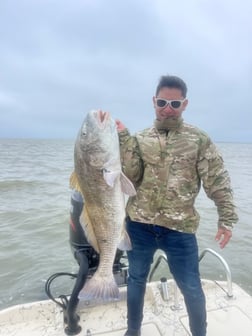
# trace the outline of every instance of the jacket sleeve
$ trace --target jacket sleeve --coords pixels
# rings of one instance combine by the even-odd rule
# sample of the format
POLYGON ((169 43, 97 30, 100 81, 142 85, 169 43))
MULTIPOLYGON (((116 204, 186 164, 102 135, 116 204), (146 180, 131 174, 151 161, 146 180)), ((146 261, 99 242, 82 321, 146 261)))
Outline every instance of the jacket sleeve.
POLYGON ((144 169, 143 168, 143 162, 141 156, 139 147, 138 142, 135 136, 131 136, 128 130, 126 129, 119 132, 119 136, 120 150, 122 166, 123 171, 128 178, 132 181, 136 188, 141 182, 143 174, 144 169))
POLYGON ((217 208, 219 218, 218 225, 220 227, 224 227, 230 230, 232 230, 234 224, 238 221, 238 217, 236 213, 234 204, 233 199, 233 195, 230 178, 228 173, 225 168, 223 160, 216 147, 209 138, 208 138, 205 144, 200 152, 199 158, 198 165, 197 169, 203 185, 203 187, 208 197, 213 200, 217 208))

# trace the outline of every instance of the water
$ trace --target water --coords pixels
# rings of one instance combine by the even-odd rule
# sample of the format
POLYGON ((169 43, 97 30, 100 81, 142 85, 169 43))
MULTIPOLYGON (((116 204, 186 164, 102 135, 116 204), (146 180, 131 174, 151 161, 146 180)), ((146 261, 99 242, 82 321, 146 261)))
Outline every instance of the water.
MULTIPOLYGON (((78 268, 70 249, 69 242, 69 229, 68 224, 70 199, 69 178, 73 168, 73 140, 6 140, 0 139, 0 146, 0 271, 0 309, 16 304, 38 300, 47 298, 44 289, 45 282, 51 274, 58 272, 77 272, 78 268)), ((234 280, 252 295, 252 269, 251 265, 252 251, 252 232, 251 228, 252 208, 252 144, 229 144, 219 143, 219 147, 231 176, 237 209, 240 219, 239 223, 234 231, 232 241, 224 250, 220 250, 214 239, 217 229, 217 214, 213 202, 207 199, 204 192, 200 193, 197 203, 197 207, 201 215, 201 224, 197 234, 200 248, 211 247, 221 254, 227 261, 231 269, 234 280)), ((208 254, 202 261, 200 266, 203 277, 223 279, 224 273, 219 262, 208 254)), ((63 279, 59 285, 64 294, 73 286, 63 279)))

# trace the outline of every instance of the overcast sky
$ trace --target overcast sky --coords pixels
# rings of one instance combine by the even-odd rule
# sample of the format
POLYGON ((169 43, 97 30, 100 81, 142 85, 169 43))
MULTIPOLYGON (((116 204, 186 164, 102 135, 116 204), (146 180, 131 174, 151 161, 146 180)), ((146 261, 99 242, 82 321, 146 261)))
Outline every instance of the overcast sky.
POLYGON ((206 131, 214 141, 252 142, 252 0, 246 0, 117 0, 0 0, 0 138, 75 138, 86 113, 91 109, 100 108, 111 112, 112 116, 121 120, 133 133, 151 125, 154 119, 152 99, 160 76, 164 74, 174 74, 183 78, 187 83, 189 104, 184 114, 184 120, 206 131))

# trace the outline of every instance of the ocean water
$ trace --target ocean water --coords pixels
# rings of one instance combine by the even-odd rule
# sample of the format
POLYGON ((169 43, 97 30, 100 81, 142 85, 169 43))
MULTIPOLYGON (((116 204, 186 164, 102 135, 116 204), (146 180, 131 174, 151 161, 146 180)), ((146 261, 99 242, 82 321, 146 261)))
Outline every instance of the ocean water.
MULTIPOLYGON (((70 140, 14 140, 0 139, 0 290, 0 309, 16 304, 39 300, 47 298, 44 288, 46 280, 53 274, 57 272, 77 272, 78 268, 71 251, 69 241, 69 214, 71 190, 69 188, 69 177, 73 169, 73 154, 74 142, 70 140)), ((233 238, 225 249, 221 250, 214 239, 217 229, 217 214, 214 204, 201 191, 196 204, 201 217, 201 223, 197 234, 200 250, 209 247, 222 255, 229 264, 232 274, 233 281, 239 284, 248 292, 252 294, 252 200, 252 144, 223 143, 218 144, 231 178, 237 210, 240 220, 233 232, 233 238)), ((226 278, 219 262, 211 255, 206 255, 200 263, 201 276, 206 278, 221 279, 226 278)), ((74 282, 64 279, 59 282, 56 289, 59 293, 69 294, 74 282)))

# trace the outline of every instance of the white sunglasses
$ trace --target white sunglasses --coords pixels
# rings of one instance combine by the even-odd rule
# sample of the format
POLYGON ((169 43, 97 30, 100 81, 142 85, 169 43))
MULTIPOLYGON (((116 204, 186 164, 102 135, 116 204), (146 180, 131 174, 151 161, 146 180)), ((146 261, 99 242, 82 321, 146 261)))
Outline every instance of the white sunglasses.
POLYGON ((182 100, 168 100, 160 98, 155 98, 155 100, 157 107, 164 108, 168 105, 174 109, 176 109, 180 108, 182 103, 186 100, 186 98, 182 100))

